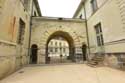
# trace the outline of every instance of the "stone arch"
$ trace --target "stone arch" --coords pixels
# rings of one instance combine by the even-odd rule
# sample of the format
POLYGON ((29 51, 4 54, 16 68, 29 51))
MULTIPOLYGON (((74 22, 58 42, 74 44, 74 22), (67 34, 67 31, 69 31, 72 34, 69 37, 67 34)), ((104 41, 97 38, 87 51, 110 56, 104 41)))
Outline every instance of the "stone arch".
POLYGON ((51 40, 52 39, 55 37, 62 37, 63 38, 68 42, 69 46, 69 58, 70 60, 75 61, 74 54, 75 56, 75 48, 74 41, 72 37, 73 36, 70 36, 68 32, 60 31, 55 31, 55 32, 51 34, 48 38, 46 42, 46 51, 45 56, 46 54, 45 58, 47 60, 45 60, 47 64, 48 62, 48 44, 51 40))
POLYGON ((35 18, 37 17, 33 18, 32 29, 32 36, 31 40, 32 38, 31 43, 34 44, 32 43, 37 43, 39 45, 38 56, 38 63, 45 63, 46 61, 45 62, 46 54, 46 49, 47 45, 46 47, 48 41, 54 36, 51 35, 55 34, 59 34, 59 32, 63 32, 61 33, 65 32, 64 33, 63 35, 60 36, 62 36, 69 41, 70 38, 73 42, 73 47, 75 47, 75 52, 74 50, 76 56, 77 54, 77 50, 76 48, 78 48, 82 46, 82 42, 87 42, 86 37, 86 33, 84 21, 82 20, 68 19, 58 20, 58 18, 51 18, 39 17, 35 18), (68 35, 70 36, 65 36, 64 34, 69 34, 68 35))
MULTIPOLYGON (((74 41, 74 45, 78 45, 80 43, 79 40, 79 36, 78 38, 79 35, 75 33, 75 31, 71 29, 66 29, 66 30, 63 28, 52 28, 48 29, 47 28, 44 32, 43 30, 43 36, 42 34, 41 39, 44 39, 40 41, 44 43, 42 44, 45 45, 47 41, 47 40, 50 36, 51 35, 56 32, 64 32, 70 35, 74 41)), ((43 45, 42 47, 44 47, 43 45)), ((68 27, 67 26, 67 28, 68 28, 68 27)))
MULTIPOLYGON (((47 43, 48 42, 55 36, 61 36, 68 41, 69 44, 70 42, 70 47, 73 48, 74 51, 70 51, 71 53, 70 54, 74 53, 73 54, 73 56, 70 58, 73 58, 74 55, 75 58, 75 47, 77 47, 81 46, 81 42, 80 44, 78 36, 80 35, 75 34, 74 31, 75 30, 67 29, 66 30, 62 28, 59 29, 57 28, 52 27, 54 28, 45 29, 42 33, 43 33, 40 38, 42 40, 38 41, 40 42, 39 45, 40 51, 39 49, 38 63, 48 63, 46 62, 47 56, 46 57, 47 53, 47 50, 46 52, 47 48, 46 49, 47 45, 46 47, 47 43), (71 46, 71 41, 73 41, 72 44, 71 46)), ((72 61, 76 61, 73 59, 72 60, 72 61)))

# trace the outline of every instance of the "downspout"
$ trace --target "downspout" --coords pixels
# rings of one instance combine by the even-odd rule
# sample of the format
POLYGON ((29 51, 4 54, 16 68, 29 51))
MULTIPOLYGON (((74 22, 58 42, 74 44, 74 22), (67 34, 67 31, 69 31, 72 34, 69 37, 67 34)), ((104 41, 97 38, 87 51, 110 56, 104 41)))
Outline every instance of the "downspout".
MULTIPOLYGON (((85 2, 86 0, 83 2, 84 13, 85 19, 86 32, 87 37, 88 49, 88 55, 92 54, 91 53, 90 48, 89 35, 88 28, 87 17, 86 13, 85 2)), ((87 58, 88 58, 88 57, 87 56, 87 58)))
POLYGON ((30 56, 30 51, 31 51, 30 47, 31 43, 31 37, 32 25, 32 20, 33 8, 33 0, 32 0, 31 9, 30 16, 29 29, 29 37, 28 50, 28 56, 30 56))

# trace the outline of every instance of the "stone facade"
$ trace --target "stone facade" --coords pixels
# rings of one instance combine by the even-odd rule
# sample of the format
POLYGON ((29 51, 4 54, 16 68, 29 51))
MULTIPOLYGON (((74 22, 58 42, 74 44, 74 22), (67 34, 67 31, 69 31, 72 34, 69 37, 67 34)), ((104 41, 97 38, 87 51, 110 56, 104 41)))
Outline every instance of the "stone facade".
MULTIPOLYGON (((0 0, 0 29, 1 27, 0 34, 0 78, 1 78, 8 75, 13 72, 22 67, 23 65, 28 64, 28 59, 29 57, 27 56, 28 52, 28 47, 29 35, 30 19, 32 7, 31 6, 32 0, 27 0, 27 2, 26 4, 26 0, 0 0), (18 44, 19 36, 20 31, 19 27, 22 25, 18 22, 20 22, 20 20, 24 22, 25 26, 23 37, 24 39, 22 40, 23 44, 18 44)), ((42 14, 38 12, 39 11, 38 5, 39 4, 35 4, 32 6, 38 10, 38 11, 34 10, 34 9, 32 10, 36 12, 37 16, 39 16, 42 14), (35 6, 37 5, 37 7, 35 6)), ((36 1, 38 0, 34 0, 33 4, 34 3, 38 2, 36 1)))
POLYGON ((71 45, 69 46, 73 48, 77 47, 81 47, 83 42, 85 42, 87 45, 86 32, 85 24, 84 20, 76 19, 65 19, 65 18, 60 20, 60 18, 56 18, 44 17, 34 17, 32 21, 32 32, 31 43, 32 41, 31 45, 33 44, 37 44, 39 49, 38 52, 38 58, 37 63, 45 63, 46 51, 46 47, 48 46, 46 46, 50 39, 56 36, 60 36, 64 37, 71 45))
POLYGON ((57 36, 60 36, 67 40, 69 44, 69 54, 74 55, 71 57, 76 57, 79 52, 78 50, 80 50, 83 43, 84 42, 88 47, 88 51, 87 49, 88 54, 91 53, 87 58, 91 59, 92 56, 95 55, 94 56, 99 53, 103 53, 104 57, 104 64, 111 67, 120 68, 124 68, 125 62, 125 8, 125 1, 123 0, 96 0, 96 1, 97 3, 97 7, 96 11, 93 12, 91 6, 92 8, 92 2, 95 1, 95 0, 82 0, 74 16, 75 19, 63 18, 41 17, 40 18, 41 14, 38 2, 37 0, 0 0, 0 29, 1 27, 0 34, 0 79, 10 74, 30 62, 30 57, 32 49, 29 49, 33 46, 31 45, 36 45, 38 46, 37 51, 38 49, 37 62, 39 64, 44 64, 46 63, 48 46, 49 41, 53 38, 57 36), (100 35, 101 34, 102 39, 98 40, 97 39, 98 35, 100 35), (98 33, 95 28, 100 28, 100 26, 102 30, 99 30, 99 34, 98 33), (103 43, 101 40, 101 46, 99 46, 100 40, 104 39, 103 43), (80 19, 77 18, 82 18, 80 19))
POLYGON ((69 56, 69 47, 68 42, 64 39, 60 37, 56 38, 55 38, 51 40, 50 41, 48 45, 48 54, 50 55, 47 55, 51 57, 56 56, 61 56, 59 55, 65 56, 69 56))
MULTIPOLYGON (((125 25, 124 21, 125 17, 125 5, 124 0, 95 0, 97 3, 97 9, 94 13, 92 10, 92 5, 91 1, 95 1, 93 0, 87 0, 85 1, 83 0, 79 6, 79 7, 76 12, 74 16, 74 18, 79 18, 81 14, 83 16, 82 19, 86 19, 84 18, 86 17, 88 28, 89 38, 90 48, 91 54, 95 54, 100 52, 102 50, 106 57, 105 56, 106 62, 104 63, 109 62, 109 65, 113 67, 119 67, 120 65, 124 65, 125 61, 125 42, 125 25), (103 35, 104 45, 100 47, 100 46, 97 45, 97 41, 95 27, 98 23, 101 23, 102 33, 103 35)), ((107 64, 108 66, 108 63, 107 64)))

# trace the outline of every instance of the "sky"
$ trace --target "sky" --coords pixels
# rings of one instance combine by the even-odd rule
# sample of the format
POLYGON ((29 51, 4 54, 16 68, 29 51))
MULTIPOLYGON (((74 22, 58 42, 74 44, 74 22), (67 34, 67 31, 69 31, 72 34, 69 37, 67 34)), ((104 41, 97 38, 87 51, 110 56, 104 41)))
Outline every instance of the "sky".
POLYGON ((57 17, 72 18, 75 12, 78 7, 79 4, 81 0, 37 0, 39 1, 40 9, 41 7, 42 16, 57 17))

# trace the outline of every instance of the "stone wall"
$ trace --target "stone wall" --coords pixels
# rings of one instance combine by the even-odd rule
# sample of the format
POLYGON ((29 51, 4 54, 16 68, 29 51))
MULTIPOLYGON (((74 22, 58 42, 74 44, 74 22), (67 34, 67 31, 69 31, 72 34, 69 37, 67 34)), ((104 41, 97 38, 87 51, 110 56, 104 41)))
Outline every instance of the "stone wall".
POLYGON ((6 76, 20 68, 24 65, 28 63, 28 55, 27 57, 28 50, 29 28, 29 15, 25 10, 24 6, 20 0, 1 0, 4 1, 4 5, 1 5, 2 10, 0 12, 1 12, 0 15, 0 29, 1 27, 0 34, 0 79, 6 76), (17 42, 19 34, 19 20, 22 19, 25 23, 26 24, 25 29, 24 41, 23 45, 19 45, 17 42))
POLYGON ((15 62, 16 58, 16 45, 12 43, 6 42, 4 42, 4 43, 0 41, 0 78, 1 78, 11 73, 15 70, 16 66, 15 62))
POLYGON ((124 63, 125 63, 124 59, 125 51, 125 41, 124 24, 124 10, 123 12, 124 8, 124 1, 122 0, 108 0, 101 6, 100 6, 98 10, 88 18, 89 35, 90 41, 91 53, 94 53, 99 52, 99 47, 97 46, 97 42, 95 30, 94 26, 100 22, 101 22, 102 26, 103 35, 104 39, 104 47, 103 47, 105 54, 104 53, 105 57, 105 64, 106 62, 108 66, 115 68, 120 68, 122 64, 122 68, 124 63))
POLYGON ((107 53, 106 55, 105 53, 104 65, 107 66, 114 68, 119 69, 125 70, 125 53, 107 53))
MULTIPOLYGON (((51 18, 45 17, 34 17, 32 23, 32 38, 31 43, 32 41, 31 45, 33 44, 37 44, 39 48, 38 57, 38 62, 36 63, 45 63, 46 49, 46 44, 50 36, 54 33, 60 31, 68 33, 72 38, 74 42, 74 46, 77 47, 78 47, 82 46, 82 42, 85 42, 87 44, 86 34, 86 30, 84 20, 69 19, 61 18, 61 21, 60 18, 53 18, 49 17, 51 18)), ((65 35, 64 33, 63 35, 65 35)))
MULTIPOLYGON (((87 20, 89 36, 90 49, 91 53, 91 59, 96 53, 100 53, 102 49, 105 57, 105 59, 104 63, 111 67, 118 68, 124 65, 125 61, 124 62, 125 50, 125 0, 97 0, 97 6, 98 6, 97 10, 93 13, 92 11, 91 0, 86 0, 85 3, 84 8, 85 6, 86 12, 87 20), (101 23, 102 30, 104 41, 104 46, 100 47, 97 45, 97 41, 95 27, 98 23, 101 23)), ((84 11, 83 4, 80 4, 83 6, 79 6, 79 7, 75 15, 77 15, 73 18, 79 18, 79 14, 84 11)))

